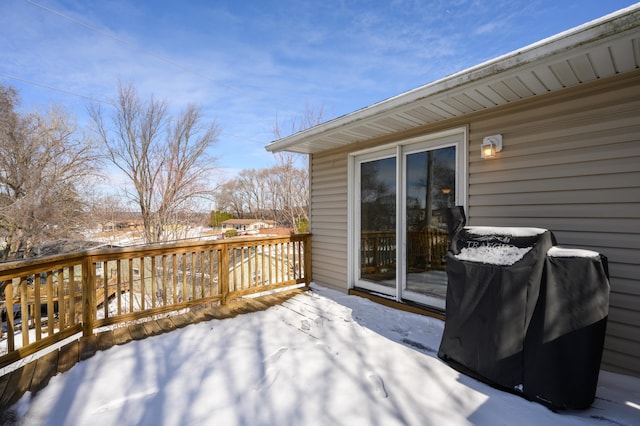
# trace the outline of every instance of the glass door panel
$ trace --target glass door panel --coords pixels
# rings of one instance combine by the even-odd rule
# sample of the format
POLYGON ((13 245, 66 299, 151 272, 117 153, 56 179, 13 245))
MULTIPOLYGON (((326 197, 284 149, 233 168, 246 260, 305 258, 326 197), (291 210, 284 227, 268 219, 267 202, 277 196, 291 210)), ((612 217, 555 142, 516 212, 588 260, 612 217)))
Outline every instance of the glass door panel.
POLYGON ((371 161, 361 162, 359 166, 360 185, 359 216, 360 230, 360 250, 359 277, 361 285, 390 294, 395 294, 396 288, 396 157, 390 157, 371 161))
POLYGON ((448 247, 448 237, 445 210, 455 204, 456 196, 456 146, 454 146, 407 154, 405 158, 405 201, 406 259, 403 298, 430 303, 432 298, 444 301, 446 294, 446 255, 448 247))

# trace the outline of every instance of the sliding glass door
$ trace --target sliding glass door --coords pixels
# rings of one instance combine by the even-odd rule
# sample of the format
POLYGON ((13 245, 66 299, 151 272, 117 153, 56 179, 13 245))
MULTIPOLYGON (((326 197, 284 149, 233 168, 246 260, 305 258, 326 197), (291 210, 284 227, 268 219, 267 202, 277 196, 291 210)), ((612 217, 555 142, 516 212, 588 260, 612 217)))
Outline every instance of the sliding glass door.
POLYGON ((444 309, 444 301, 446 294, 446 254, 449 242, 445 214, 447 208, 464 204, 464 166, 465 133, 460 131, 419 141, 412 141, 379 151, 373 151, 353 157, 354 207, 352 238, 357 255, 352 260, 355 273, 352 285, 400 300, 409 300, 444 309))
POLYGON ((365 159, 359 163, 359 203, 360 255, 359 264, 360 278, 367 288, 387 294, 394 295, 396 290, 397 240, 396 220, 397 204, 397 166, 396 156, 369 160, 365 159))
POLYGON ((403 270, 404 277, 401 297, 430 304, 437 304, 446 297, 446 255, 449 243, 445 213, 446 208, 454 206, 456 190, 456 146, 449 146, 410 153, 404 156, 405 161, 404 222, 406 259, 403 270))

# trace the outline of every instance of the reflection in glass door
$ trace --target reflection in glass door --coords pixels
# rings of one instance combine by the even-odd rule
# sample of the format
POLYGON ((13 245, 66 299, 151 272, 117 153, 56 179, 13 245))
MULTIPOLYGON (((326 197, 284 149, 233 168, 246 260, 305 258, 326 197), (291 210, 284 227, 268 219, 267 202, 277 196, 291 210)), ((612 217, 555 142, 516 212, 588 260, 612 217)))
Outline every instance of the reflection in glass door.
POLYGON ((443 300, 446 296, 446 255, 448 247, 448 236, 446 220, 446 208, 454 206, 456 198, 456 146, 450 146, 441 148, 407 154, 404 161, 405 171, 405 221, 406 263, 404 267, 404 279, 403 298, 421 301, 430 299, 443 300))
POLYGON ((359 164, 360 188, 360 219, 360 278, 367 287, 390 294, 395 294, 396 286, 396 158, 392 157, 363 162, 359 164))

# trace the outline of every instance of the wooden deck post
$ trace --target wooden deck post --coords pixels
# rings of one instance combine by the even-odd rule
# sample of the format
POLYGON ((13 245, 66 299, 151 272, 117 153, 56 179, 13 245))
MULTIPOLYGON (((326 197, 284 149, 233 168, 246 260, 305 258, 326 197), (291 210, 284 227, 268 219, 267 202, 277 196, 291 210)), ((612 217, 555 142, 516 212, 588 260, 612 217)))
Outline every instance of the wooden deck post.
POLYGON ((218 277, 220 293, 222 297, 221 302, 222 305, 226 305, 228 301, 229 291, 229 247, 223 247, 220 249, 219 258, 218 272, 219 278, 218 277))
MULTIPOLYGON (((96 291, 97 293, 95 266, 90 256, 87 256, 82 263, 82 292, 83 296, 82 311, 82 328, 84 337, 88 337, 93 334, 94 322, 96 315, 96 291)), ((106 299, 104 303, 108 302, 106 299)))
POLYGON ((311 236, 309 233, 304 240, 304 273, 305 283, 308 288, 312 280, 312 257, 311 240, 311 236))

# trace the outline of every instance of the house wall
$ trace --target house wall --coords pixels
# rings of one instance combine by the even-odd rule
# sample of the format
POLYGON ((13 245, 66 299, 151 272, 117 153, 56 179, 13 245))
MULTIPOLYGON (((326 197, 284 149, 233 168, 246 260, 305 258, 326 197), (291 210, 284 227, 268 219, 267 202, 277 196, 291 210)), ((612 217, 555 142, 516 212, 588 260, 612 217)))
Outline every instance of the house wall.
MULTIPOLYGON (((640 222, 640 71, 601 81, 497 108, 489 112, 476 113, 388 138, 361 143, 351 151, 468 124, 469 133, 468 223, 477 225, 534 226, 552 230, 561 245, 591 249, 608 256, 611 276, 611 299, 603 368, 640 376, 640 222), (482 137, 498 133, 504 134, 504 149, 495 160, 481 160, 479 151, 482 137)), ((313 278, 315 282, 343 290, 347 289, 347 149, 313 154, 311 161, 311 230, 313 234, 313 278)))
POLYGON ((323 155, 314 155, 311 159, 311 179, 310 230, 312 234, 312 276, 314 281, 326 286, 341 290, 347 290, 346 274, 347 270, 347 179, 347 161, 348 155, 344 150, 323 155))

